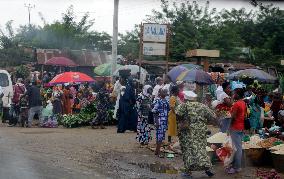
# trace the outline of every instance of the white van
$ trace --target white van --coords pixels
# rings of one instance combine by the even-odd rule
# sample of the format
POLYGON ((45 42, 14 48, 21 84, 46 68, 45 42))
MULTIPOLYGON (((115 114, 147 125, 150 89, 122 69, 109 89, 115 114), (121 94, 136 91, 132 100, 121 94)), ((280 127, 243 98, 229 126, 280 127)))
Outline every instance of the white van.
POLYGON ((4 95, 2 99, 3 101, 3 110, 4 114, 3 116, 4 120, 6 120, 8 119, 9 109, 11 106, 11 100, 13 96, 13 86, 10 74, 5 70, 0 70, 0 86, 2 87, 4 95))

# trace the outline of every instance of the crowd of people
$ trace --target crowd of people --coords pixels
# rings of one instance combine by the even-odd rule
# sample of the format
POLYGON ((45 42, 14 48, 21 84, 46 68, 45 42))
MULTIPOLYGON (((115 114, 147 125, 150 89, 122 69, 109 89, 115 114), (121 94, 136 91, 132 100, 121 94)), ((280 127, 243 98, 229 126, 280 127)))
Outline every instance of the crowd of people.
MULTIPOLYGON (((60 84, 53 86, 45 86, 44 83, 38 84, 36 80, 29 81, 25 84, 22 79, 18 79, 14 86, 14 93, 12 101, 10 126, 16 126, 19 122, 22 126, 31 127, 33 119, 37 115, 40 122, 40 126, 44 127, 47 122, 56 120, 56 115, 72 114, 76 114, 87 105, 96 101, 96 106, 97 110, 96 115, 91 125, 103 128, 108 119, 106 111, 112 107, 108 104, 113 104, 114 113, 112 117, 117 120, 117 133, 123 133, 128 130, 137 133, 136 139, 141 145, 141 147, 147 146, 153 139, 152 133, 155 133, 156 145, 155 155, 161 158, 165 157, 164 153, 160 149, 167 143, 170 149, 174 142, 178 140, 181 148, 185 169, 184 176, 191 177, 192 170, 204 170, 209 177, 213 176, 211 161, 206 152, 208 128, 207 127, 208 121, 213 120, 219 124, 220 131, 228 134, 231 138, 232 142, 236 149, 234 159, 230 167, 225 170, 230 174, 233 174, 241 171, 242 149, 242 141, 245 130, 252 134, 258 133, 265 128, 269 128, 276 125, 281 127, 282 132, 284 132, 284 107, 281 93, 268 93, 259 86, 254 84, 249 86, 241 85, 232 85, 232 83, 226 81, 215 85, 216 89, 211 98, 205 104, 197 101, 197 94, 189 89, 184 81, 171 82, 169 78, 163 79, 159 77, 155 79, 155 85, 147 81, 142 88, 138 82, 130 77, 121 76, 113 86, 108 82, 104 82, 95 85, 85 84, 60 84)), ((44 77, 48 78, 49 74, 44 77)))
POLYGON ((101 125, 102 129, 105 121, 105 111, 103 108, 107 107, 109 98, 108 93, 111 87, 110 83, 106 82, 100 82, 95 85, 86 83, 76 84, 67 83, 50 86, 43 80, 40 81, 33 78, 25 81, 19 77, 13 87, 13 93, 11 107, 9 111, 9 126, 11 127, 19 125, 23 127, 31 127, 33 120, 35 117, 39 119, 39 126, 44 127, 51 126, 56 127, 58 117, 63 115, 78 114, 81 110, 83 108, 92 103, 93 103, 96 98, 98 111, 96 118, 92 121, 91 125, 101 125))

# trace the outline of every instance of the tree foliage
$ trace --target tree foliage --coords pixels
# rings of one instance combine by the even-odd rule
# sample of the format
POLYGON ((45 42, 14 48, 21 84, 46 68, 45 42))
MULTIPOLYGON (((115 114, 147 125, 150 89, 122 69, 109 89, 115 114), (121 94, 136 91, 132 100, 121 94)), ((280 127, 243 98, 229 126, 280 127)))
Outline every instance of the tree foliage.
MULTIPOLYGON (((207 49, 219 49, 221 55, 220 59, 226 61, 244 61, 250 63, 272 65, 279 62, 279 55, 281 55, 281 48, 284 54, 284 13, 279 8, 272 5, 254 4, 259 8, 249 11, 244 8, 240 9, 225 9, 218 12, 215 8, 211 9, 208 1, 205 6, 201 6, 196 2, 187 1, 182 3, 175 3, 171 4, 166 0, 161 0, 161 11, 153 10, 152 14, 147 16, 146 22, 171 24, 171 60, 186 60, 185 53, 190 49, 202 48, 207 49), (253 54, 244 54, 244 49, 250 49, 245 52, 253 52, 253 54)), ((130 47, 123 52, 132 51, 133 42, 125 41, 124 47, 130 47)), ((126 36, 133 36, 132 39, 136 39, 136 43, 138 43, 138 32, 133 33, 126 36)), ((134 55, 138 56, 138 52, 134 55)))
POLYGON ((22 61, 28 59, 25 59, 25 55, 19 47, 31 47, 35 48, 56 49, 89 49, 94 50, 107 51, 111 50, 111 36, 105 32, 99 32, 92 29, 94 25, 94 19, 90 19, 88 12, 78 21, 76 21, 76 17, 72 6, 70 6, 65 13, 62 14, 62 19, 56 21, 52 23, 48 24, 40 12, 39 15, 44 23, 44 26, 28 25, 21 25, 15 34, 12 26, 12 21, 7 22, 4 34, 4 30, 0 30, 0 62, 4 62, 0 64, 1 65, 16 65, 21 64, 22 61))

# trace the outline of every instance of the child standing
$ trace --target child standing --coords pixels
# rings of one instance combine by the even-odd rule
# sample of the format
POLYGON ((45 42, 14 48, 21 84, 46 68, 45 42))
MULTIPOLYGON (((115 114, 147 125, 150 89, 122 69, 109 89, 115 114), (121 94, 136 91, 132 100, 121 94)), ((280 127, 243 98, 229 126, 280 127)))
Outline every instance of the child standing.
POLYGON ((160 89, 158 98, 156 99, 154 103, 154 107, 152 111, 154 113, 155 117, 154 117, 156 129, 156 150, 155 155, 158 155, 158 157, 163 158, 164 156, 161 152, 160 150, 162 145, 162 143, 165 139, 165 137, 168 125, 168 120, 169 104, 167 100, 165 98, 167 94, 167 91, 163 89, 160 89))

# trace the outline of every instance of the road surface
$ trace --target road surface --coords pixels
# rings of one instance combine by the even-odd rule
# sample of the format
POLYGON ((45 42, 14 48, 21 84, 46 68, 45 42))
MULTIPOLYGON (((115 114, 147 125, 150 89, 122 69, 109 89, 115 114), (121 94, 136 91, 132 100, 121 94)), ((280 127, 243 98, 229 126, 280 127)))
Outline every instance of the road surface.
MULTIPOLYGON (((69 129, 58 128, 54 129, 30 128, 9 128, 2 125, 0 128, 0 179, 90 179, 132 178, 139 179, 159 178, 164 179, 181 178, 180 173, 175 173, 183 167, 181 156, 176 155, 174 159, 161 159, 154 156, 153 152, 148 149, 140 147, 135 140, 135 133, 131 132, 123 134, 117 134, 115 127, 109 127, 106 129, 93 130, 89 128, 69 129), (173 174, 162 173, 165 166, 175 169, 173 174)), ((214 166, 214 170, 218 179, 245 178, 254 178, 255 168, 246 168, 242 174, 234 176, 225 175, 221 165, 214 166)), ((194 172, 194 177, 198 179, 208 179, 202 172, 194 172)))

